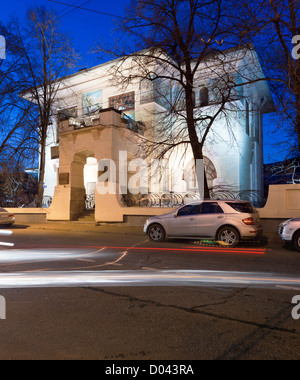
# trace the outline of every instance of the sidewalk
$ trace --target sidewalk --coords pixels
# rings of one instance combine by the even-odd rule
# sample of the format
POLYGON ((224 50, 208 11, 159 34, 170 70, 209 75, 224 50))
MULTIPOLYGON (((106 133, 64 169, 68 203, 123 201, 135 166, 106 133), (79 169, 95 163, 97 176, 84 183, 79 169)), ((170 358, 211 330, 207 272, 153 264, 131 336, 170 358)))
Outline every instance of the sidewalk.
MULTIPOLYGON (((67 222, 52 222, 31 224, 26 226, 27 229, 36 230, 60 231, 71 232, 102 233, 124 235, 144 235, 143 230, 143 226, 137 227, 133 226, 129 226, 117 224, 109 224, 97 225, 93 222, 67 222)), ((17 223, 14 228, 18 228, 17 223)))

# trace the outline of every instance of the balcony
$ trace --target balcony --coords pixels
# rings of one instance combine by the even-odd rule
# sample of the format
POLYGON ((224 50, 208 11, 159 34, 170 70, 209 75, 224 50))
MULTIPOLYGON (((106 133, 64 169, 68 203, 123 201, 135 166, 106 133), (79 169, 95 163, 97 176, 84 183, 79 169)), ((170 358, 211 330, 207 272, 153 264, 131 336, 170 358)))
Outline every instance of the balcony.
POLYGON ((87 115, 80 117, 72 117, 72 116, 60 121, 59 126, 59 134, 64 133, 82 129, 87 128, 98 126, 113 126, 121 128, 126 128, 136 133, 144 135, 145 129, 145 124, 142 122, 133 120, 121 112, 113 108, 108 108, 106 109, 102 109, 93 114, 87 115))

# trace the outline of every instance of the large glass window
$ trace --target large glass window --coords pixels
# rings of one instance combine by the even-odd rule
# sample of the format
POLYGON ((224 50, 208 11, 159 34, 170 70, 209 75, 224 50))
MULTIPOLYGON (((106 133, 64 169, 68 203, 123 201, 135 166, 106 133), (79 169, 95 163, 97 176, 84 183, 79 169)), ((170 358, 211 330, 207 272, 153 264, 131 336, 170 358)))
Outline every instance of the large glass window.
POLYGON ((242 100, 244 95, 243 84, 242 80, 238 73, 229 73, 221 77, 209 80, 210 94, 210 99, 209 99, 211 103, 219 103, 225 101, 225 102, 234 101, 240 99, 242 100))
POLYGON ((140 86, 140 104, 146 104, 152 102, 154 102, 158 104, 162 107, 166 109, 170 109, 171 97, 171 90, 169 85, 165 81, 160 78, 155 78, 151 79, 142 79, 140 86))
POLYGON ((246 118, 246 132, 249 137, 250 133, 250 115, 249 104, 246 100, 246 116, 245 114, 246 118))
POLYGON ((205 107, 209 105, 209 91, 207 87, 203 86, 201 87, 195 91, 195 106, 196 108, 201 107, 205 107))
POLYGON ((185 93, 183 88, 179 86, 175 86, 175 87, 173 90, 173 107, 174 107, 176 111, 182 111, 186 109, 186 104, 185 93))
POLYGON ((165 109, 170 109, 171 97, 171 95, 170 86, 165 83, 162 79, 158 78, 154 80, 153 85, 154 102, 155 102, 165 109))

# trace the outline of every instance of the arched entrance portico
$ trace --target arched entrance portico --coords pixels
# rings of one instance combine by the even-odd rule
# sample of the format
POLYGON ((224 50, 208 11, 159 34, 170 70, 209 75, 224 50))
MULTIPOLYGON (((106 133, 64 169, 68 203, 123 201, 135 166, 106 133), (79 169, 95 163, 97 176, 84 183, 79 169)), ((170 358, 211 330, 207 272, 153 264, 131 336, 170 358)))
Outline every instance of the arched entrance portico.
MULTIPOLYGON (((99 175, 98 170, 98 164, 100 160, 111 160, 115 163, 117 171, 119 166, 119 152, 124 151, 128 153, 128 157, 137 157, 140 143, 140 139, 138 135, 127 128, 127 124, 122 123, 121 113, 113 109, 104 110, 94 122, 92 126, 77 128, 68 120, 60 124, 59 155, 59 182, 55 189, 52 205, 48 209, 47 220, 76 220, 83 213, 86 208, 86 197, 88 189, 92 189, 99 175), (93 166, 94 175, 91 181, 85 179, 85 173, 89 162, 91 158, 95 159, 93 166)), ((99 195, 96 190, 95 199, 95 221, 105 218, 102 214, 101 206, 97 206, 97 202, 101 196, 105 203, 105 196, 99 195)), ((117 204, 121 195, 115 196, 117 204)), ((110 197, 108 202, 112 202, 110 197)), ((118 182, 115 187, 118 188, 118 182)))

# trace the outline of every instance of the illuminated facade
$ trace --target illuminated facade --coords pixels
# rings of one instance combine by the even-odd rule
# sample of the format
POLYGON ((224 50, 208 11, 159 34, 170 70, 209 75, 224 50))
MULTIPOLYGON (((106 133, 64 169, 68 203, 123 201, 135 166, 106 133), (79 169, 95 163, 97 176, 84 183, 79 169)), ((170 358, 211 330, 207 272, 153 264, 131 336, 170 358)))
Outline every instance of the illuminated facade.
MULTIPOLYGON (((169 105, 176 98, 176 109, 184 109, 184 100, 178 94, 178 89, 168 82, 159 78, 143 79, 139 76, 132 75, 133 80, 120 85, 112 73, 120 61, 113 61, 90 69, 81 71, 63 79, 53 110, 53 122, 49 128, 45 180, 45 196, 54 197, 55 193, 62 192, 64 188, 71 186, 71 169, 62 167, 63 155, 68 155, 73 161, 80 156, 80 169, 83 173, 84 190, 80 190, 81 197, 84 191, 86 197, 93 196, 99 174, 98 163, 99 158, 116 158, 118 150, 128 150, 132 158, 143 154, 133 149, 131 145, 141 146, 142 141, 155 139, 161 132, 156 132, 164 125, 166 118, 175 138, 180 128, 182 132, 182 120, 171 113, 166 117, 170 109, 169 105), (100 125, 113 127, 114 140, 110 146, 111 151, 107 151, 107 141, 100 129, 100 125), (120 120, 108 124, 102 121, 107 117, 116 117, 121 114, 120 120), (63 136, 64 151, 60 145, 63 136), (62 124, 68 129, 60 131, 62 124), (107 157, 101 156, 101 151, 106 153, 107 157), (110 109, 119 112, 111 114, 110 109), (126 128, 128 136, 123 135, 126 128), (127 149, 126 140, 131 147, 127 149)), ((246 190, 263 191, 263 115, 273 111, 274 106, 266 81, 255 79, 264 77, 256 54, 252 51, 237 57, 231 52, 227 53, 230 58, 222 67, 236 86, 234 99, 227 102, 226 110, 217 117, 207 137, 204 148, 206 172, 209 185, 212 190, 219 188, 240 192, 246 190)), ((207 63, 199 69, 194 92, 195 114, 204 115, 213 115, 220 101, 216 89, 222 76, 220 66, 217 71, 212 61, 211 68, 207 63)), ((167 155, 168 169, 172 174, 165 190, 173 192, 184 193, 189 191, 187 168, 194 161, 190 148, 180 146, 167 155)), ((123 71, 136 70, 133 60, 127 59, 124 64, 123 71)), ((153 151, 152 158, 156 155, 153 151)))

